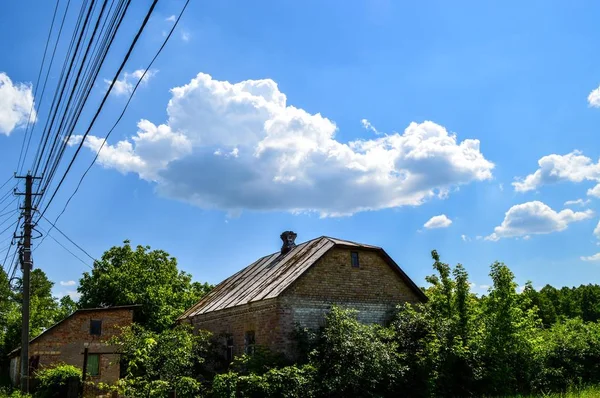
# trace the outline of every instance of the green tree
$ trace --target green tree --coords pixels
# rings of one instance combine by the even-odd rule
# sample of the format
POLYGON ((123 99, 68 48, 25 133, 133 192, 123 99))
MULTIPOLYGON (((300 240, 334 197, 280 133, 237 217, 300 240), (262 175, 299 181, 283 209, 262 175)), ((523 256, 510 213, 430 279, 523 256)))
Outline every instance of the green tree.
POLYGON ((392 336, 388 330, 375 325, 365 325, 356 319, 357 314, 355 310, 347 310, 334 306, 328 314, 318 347, 312 355, 311 362, 317 369, 315 378, 319 381, 320 396, 331 397, 371 397, 392 396, 393 387, 402 376, 405 370, 400 363, 392 336))
MULTIPOLYGON (((51 291, 54 284, 41 269, 35 269, 31 272, 30 307, 30 337, 34 337, 58 321, 60 316, 58 302, 52 295, 51 291)), ((21 323, 22 287, 21 279, 18 279, 10 294, 10 300, 9 311, 5 320, 5 327, 4 344, 5 350, 10 351, 20 345, 21 323)))
POLYGON ((211 333, 200 331, 194 334, 191 325, 179 325, 172 329, 168 329, 159 333, 145 329, 140 326, 135 325, 125 329, 121 335, 112 341, 119 346, 126 375, 119 383, 116 388, 122 395, 130 397, 145 397, 175 389, 180 397, 197 397, 202 389, 201 380, 202 368, 206 360, 212 353, 211 333))
POLYGON ((57 316, 58 319, 61 320, 67 317, 73 313, 78 309, 78 304, 68 295, 64 295, 59 301, 59 306, 57 316))
POLYGON ((488 295, 483 301, 483 313, 482 322, 484 326, 484 332, 483 339, 480 343, 485 354, 486 368, 484 378, 484 383, 489 391, 495 394, 511 394, 517 392, 527 392, 535 375, 535 358, 534 348, 538 343, 539 335, 536 330, 542 326, 537 314, 537 307, 524 311, 519 305, 519 299, 516 289, 517 285, 514 281, 514 275, 506 265, 496 261, 491 267, 490 276, 493 282, 493 286, 488 295))
POLYGON ((95 262, 92 272, 85 272, 80 280, 78 291, 81 295, 79 305, 84 308, 137 304, 142 305, 137 322, 154 331, 162 331, 172 326, 177 317, 209 291, 211 286, 207 284, 192 283, 190 274, 178 270, 176 259, 163 250, 150 250, 149 246, 138 246, 134 249, 130 246, 129 241, 125 241, 123 246, 115 246, 105 252, 100 260, 95 262))

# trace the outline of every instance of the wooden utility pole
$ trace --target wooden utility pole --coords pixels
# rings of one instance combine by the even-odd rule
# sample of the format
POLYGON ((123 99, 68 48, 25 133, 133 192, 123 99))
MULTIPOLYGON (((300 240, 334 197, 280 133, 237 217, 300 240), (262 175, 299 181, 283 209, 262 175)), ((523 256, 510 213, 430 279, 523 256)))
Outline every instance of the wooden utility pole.
POLYGON ((29 173, 24 177, 16 177, 19 178, 25 178, 26 183, 24 207, 23 208, 24 224, 23 243, 20 256, 22 273, 22 322, 21 345, 21 361, 20 365, 21 391, 25 393, 29 393, 29 330, 30 308, 30 272, 32 267, 31 250, 32 220, 32 210, 33 184, 34 177, 29 173))

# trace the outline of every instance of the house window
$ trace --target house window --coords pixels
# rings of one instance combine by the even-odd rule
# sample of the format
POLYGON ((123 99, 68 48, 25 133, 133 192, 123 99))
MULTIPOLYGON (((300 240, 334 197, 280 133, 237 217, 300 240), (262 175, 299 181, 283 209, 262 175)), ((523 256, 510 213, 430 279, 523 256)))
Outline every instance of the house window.
POLYGON ((90 354, 88 355, 87 366, 87 373, 92 376, 98 376, 99 374, 99 366, 100 358, 99 354, 90 354))
POLYGON ((101 334, 102 325, 102 321, 100 320, 90 320, 90 335, 100 336, 101 334))
POLYGON ((226 342, 226 359, 228 363, 232 362, 233 361, 234 353, 233 351, 234 347, 233 341, 233 337, 227 337, 226 342))
POLYGON ((247 331, 245 334, 245 354, 250 355, 254 354, 255 346, 255 332, 253 331, 247 331))
POLYGON ((361 267, 360 266, 359 260, 359 256, 358 252, 351 252, 351 261, 352 267, 357 268, 361 267))

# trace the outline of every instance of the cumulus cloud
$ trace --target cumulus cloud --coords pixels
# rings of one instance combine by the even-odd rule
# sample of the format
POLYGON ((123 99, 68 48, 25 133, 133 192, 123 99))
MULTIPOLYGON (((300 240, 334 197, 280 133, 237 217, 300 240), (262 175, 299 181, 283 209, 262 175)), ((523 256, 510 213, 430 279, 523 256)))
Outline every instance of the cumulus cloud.
POLYGON ((471 239, 466 235, 462 234, 461 237, 462 240, 466 242, 471 241, 471 239))
POLYGON ((447 217, 446 215, 442 214, 441 215, 435 216, 429 219, 424 225, 424 227, 428 229, 443 228, 449 227, 452 223, 452 220, 447 217))
POLYGON ((591 202, 591 200, 590 199, 584 200, 580 198, 581 199, 574 200, 570 200, 565 202, 564 205, 567 206, 576 205, 585 206, 591 202))
MULTIPOLYGON (((534 190, 543 185, 564 181, 577 182, 581 182, 585 180, 595 181, 600 183, 600 161, 596 164, 589 158, 583 155, 581 151, 576 150, 568 154, 564 155, 551 154, 543 157, 538 161, 539 169, 522 179, 518 179, 512 184, 517 192, 525 192, 534 190)), ((588 195, 593 195, 595 191, 600 197, 600 186, 596 186, 593 190, 588 191, 588 195)))
POLYGON ((505 217, 501 225, 495 227, 494 232, 485 238, 487 240, 496 241, 502 238, 515 237, 524 237, 536 234, 546 234, 565 230, 570 223, 587 219, 594 215, 593 210, 588 210, 581 212, 575 212, 570 209, 565 209, 557 213, 547 205, 539 201, 533 201, 513 206, 505 213, 505 217))
POLYGON ((181 33, 181 38, 184 42, 188 42, 191 38, 191 36, 189 32, 183 31, 181 33))
POLYGON ((600 261, 600 253, 596 253, 596 254, 589 256, 582 256, 579 258, 583 261, 600 261))
MULTIPOLYGON (((104 147, 100 153, 99 164, 124 172, 135 172, 143 179, 155 182, 160 194, 188 202, 203 208, 216 208, 228 211, 253 210, 280 210, 294 212, 317 211, 323 216, 347 215, 361 211, 420 204, 429 199, 446 195, 456 186, 491 179, 494 165, 480 153, 480 142, 475 139, 458 140, 456 136, 434 122, 410 123, 403 133, 396 133, 368 140, 341 142, 335 138, 337 127, 334 122, 318 113, 314 114, 288 104, 286 96, 272 79, 248 80, 233 84, 201 73, 185 85, 171 89, 172 97, 167 106, 168 121, 158 126, 147 120, 139 121, 137 136, 104 147)), ((90 136, 84 145, 97 151, 102 139, 90 136)))
POLYGON ((599 184, 594 187, 589 189, 588 188, 587 195, 590 196, 594 196, 592 197, 600 198, 600 184, 599 184))
POLYGON ((174 15, 172 15, 168 17, 164 20, 167 22, 169 22, 174 23, 176 20, 176 16, 174 15))
POLYGON ((76 282, 74 280, 71 280, 67 281, 60 281, 60 285, 63 286, 72 286, 76 285, 76 282))
MULTIPOLYGON (((148 84, 149 80, 159 71, 155 70, 148 70, 144 76, 145 69, 139 69, 131 73, 125 72, 120 80, 119 78, 115 83, 111 91, 111 94, 117 96, 126 96, 131 94, 135 86, 140 79, 142 79, 141 85, 148 84)), ((109 87, 112 81, 105 79, 105 82, 109 87)))
POLYGON ((26 125, 31 112, 31 122, 35 122, 36 118, 36 112, 32 108, 34 101, 31 85, 20 83, 13 83, 6 73, 0 71, 0 132, 8 136, 16 128, 22 127, 26 125))
POLYGON ((591 91, 587 98, 589 106, 599 108, 600 106, 600 87, 597 88, 591 91))

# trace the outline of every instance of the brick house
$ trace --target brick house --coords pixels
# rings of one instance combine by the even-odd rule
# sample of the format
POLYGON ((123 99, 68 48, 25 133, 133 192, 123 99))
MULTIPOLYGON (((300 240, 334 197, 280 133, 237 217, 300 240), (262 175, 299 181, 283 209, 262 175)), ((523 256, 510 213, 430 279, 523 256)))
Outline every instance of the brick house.
POLYGON ((297 234, 287 230, 280 236, 284 242, 281 251, 261 258, 217 285, 209 294, 179 317, 179 322, 188 322, 198 329, 208 330, 223 338, 228 358, 254 350, 255 345, 267 347, 273 351, 293 356, 293 341, 291 336, 296 326, 316 329, 322 326, 325 315, 333 304, 358 309, 358 320, 368 323, 384 323, 389 320, 396 305, 405 302, 421 302, 426 300, 426 296, 382 248, 329 237, 321 237, 296 245, 294 241, 297 234))
MULTIPOLYGON (((139 306, 132 305, 103 308, 80 309, 46 330, 31 340, 29 345, 30 365, 30 374, 33 375, 36 369, 58 363, 66 363, 83 369, 85 347, 87 350, 87 372, 89 376, 88 380, 95 382, 114 383, 119 379, 120 373, 119 354, 114 347, 106 343, 110 338, 119 334, 121 328, 132 324, 134 309, 139 306)), ((10 352, 10 376, 13 384, 18 385, 20 377, 20 347, 10 352)))

